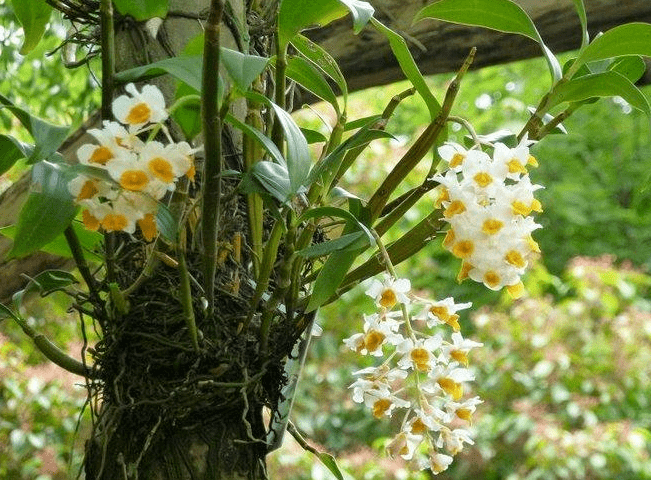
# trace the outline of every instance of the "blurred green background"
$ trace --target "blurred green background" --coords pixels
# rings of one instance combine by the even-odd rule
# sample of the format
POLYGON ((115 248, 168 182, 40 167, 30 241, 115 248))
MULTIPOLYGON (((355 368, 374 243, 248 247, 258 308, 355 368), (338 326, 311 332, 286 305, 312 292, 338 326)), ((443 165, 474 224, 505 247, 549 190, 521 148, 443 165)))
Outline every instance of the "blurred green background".
MULTIPOLYGON (((414 287, 437 299, 453 295, 458 302, 473 301, 473 311, 462 316, 462 331, 485 346, 472 352, 471 362, 478 376, 471 393, 485 399, 475 416, 476 445, 458 455, 450 469, 437 478, 527 479, 651 479, 651 301, 651 189, 651 142, 648 119, 619 99, 607 99, 580 109, 565 125, 569 134, 550 136, 532 148, 541 166, 531 171, 532 182, 546 186, 537 193, 545 211, 536 218, 545 227, 534 234, 544 254, 524 279, 529 294, 518 302, 469 282, 458 285, 455 279, 459 264, 435 242, 397 269, 400 275, 411 278, 414 287)), ((362 328, 361 314, 373 308, 360 287, 321 311, 318 321, 325 332, 313 341, 294 407, 293 420, 317 447, 335 454, 343 468, 355 479, 426 479, 428 473, 410 474, 401 462, 387 459, 381 449, 396 427, 387 420, 377 421, 349 398, 350 373, 370 364, 344 349, 341 340, 362 328)), ((5 322, 0 331, 0 470, 0 478, 35 480, 74 478, 80 461, 84 419, 77 421, 85 390, 45 366, 17 329, 5 322)), ((20 36, 5 3, 0 4, 0 93, 54 123, 80 124, 97 105, 99 93, 93 78, 94 65, 65 71, 57 55, 45 56, 59 44, 53 37, 25 58, 19 55, 20 36)), ((464 80, 453 114, 469 119, 480 135, 507 128, 517 132, 527 119, 527 109, 543 95, 548 79, 542 58, 473 71, 464 80)), ((397 141, 375 141, 345 179, 348 189, 365 198, 429 120, 426 107, 414 96, 401 104, 387 127, 397 141)), ((288 480, 335 478, 310 454, 305 452, 287 436, 285 446, 270 457, 271 476, 288 480)), ((408 88, 405 82, 357 93, 350 100, 349 119, 379 113, 394 94, 408 88)), ((77 323, 58 306, 62 322, 34 321, 59 343, 79 349, 77 323)), ((393 239, 432 209, 433 198, 422 200, 401 224, 393 239)), ((451 74, 427 79, 435 95, 441 98, 451 74)), ((0 113, 0 130, 22 136, 8 116, 0 113)), ((296 115, 305 125, 319 129, 319 122, 308 109, 296 115)), ((17 168, 0 177, 0 191, 23 172, 17 168)), ((425 165, 410 178, 411 184, 421 181, 429 165, 425 165)), ((34 318, 42 318, 45 306, 33 304, 34 318)), ((326 119, 332 114, 325 105, 313 106, 326 119)), ((462 141, 463 132, 450 130, 450 140, 462 141)), ((61 38, 63 28, 54 24, 50 30, 61 38)))

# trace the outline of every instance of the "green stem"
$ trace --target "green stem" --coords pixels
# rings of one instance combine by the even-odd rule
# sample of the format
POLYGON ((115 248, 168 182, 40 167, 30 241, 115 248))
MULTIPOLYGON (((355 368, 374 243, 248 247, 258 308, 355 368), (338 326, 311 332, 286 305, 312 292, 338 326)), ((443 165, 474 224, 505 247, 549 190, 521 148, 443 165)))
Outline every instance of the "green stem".
POLYGON ((13 316, 14 319, 22 329, 26 335, 30 337, 37 348, 45 357, 60 367, 70 372, 83 377, 93 378, 94 376, 92 369, 87 367, 81 362, 69 356, 42 334, 38 333, 32 328, 21 318, 17 316, 13 316))
MULTIPOLYGON (((101 116, 102 120, 110 120, 112 117, 112 106, 115 84, 115 47, 113 13, 112 0, 101 0, 100 9, 102 75, 101 104, 101 116)), ((108 282, 115 282, 116 275, 115 270, 115 235, 112 233, 104 233, 105 242, 107 278, 108 282)))
POLYGON ((381 215, 383 219, 376 224, 375 229, 380 236, 383 236, 397 221, 402 218, 409 209, 422 197, 438 185, 438 182, 429 177, 424 180, 422 184, 410 190, 385 206, 381 215))
POLYGON ((292 267, 295 257, 295 227, 289 226, 286 236, 284 255, 283 260, 278 270, 278 279, 274 291, 269 300, 265 304, 261 319, 260 334, 260 352, 263 357, 267 357, 268 345, 271 323, 276 311, 277 307, 285 296, 291 284, 291 277, 292 267))
POLYGON ((283 226, 281 221, 277 220, 273 227, 264 249, 263 255, 260 267, 260 272, 257 278, 256 289, 251 300, 250 309, 249 313, 243 327, 246 330, 257 310, 258 305, 269 284, 269 281, 273 268, 282 236, 283 226))
POLYGON ((178 253, 180 284, 180 298, 183 309, 184 317, 191 339, 194 350, 199 353, 198 335, 194 312, 192 300, 192 294, 190 282, 190 275, 187 266, 184 249, 179 247, 178 253))
POLYGON ((476 49, 473 48, 455 77, 448 87, 441 110, 437 116, 401 159, 374 194, 369 201, 368 205, 372 221, 377 219, 387 202, 391 194, 420 161, 434 144, 442 130, 449 115, 460 86, 461 81, 473 60, 476 49))
POLYGON ((581 105, 579 102, 571 104, 564 110, 557 115, 539 130, 537 138, 534 140, 539 140, 543 138, 551 132, 555 128, 572 115, 576 109, 578 109, 581 105))
POLYGON ((205 37, 202 80, 202 124, 204 135, 204 146, 205 156, 203 180, 202 205, 202 236, 204 251, 204 287, 208 301, 209 315, 214 311, 214 300, 217 240, 220 211, 222 156, 221 134, 222 128, 222 120, 219 114, 218 95, 218 86, 214 76, 219 69, 220 59, 220 38, 221 22, 224 5, 222 0, 212 0, 208 18, 205 27, 205 37))
MULTIPOLYGON (((280 45, 277 38, 276 45, 275 80, 274 102, 280 107, 284 109, 285 105, 286 77, 286 46, 280 45)), ((282 126, 280 122, 277 118, 274 121, 271 134, 271 139, 281 152, 284 152, 283 142, 284 138, 282 126)))
POLYGON ((94 301, 99 300, 99 293, 96 281, 90 270, 85 258, 81 244, 72 225, 69 225, 63 232, 69 247, 76 265, 89 290, 91 297, 94 301))
MULTIPOLYGON (((260 269, 260 264, 262 256, 263 232, 263 204, 262 197, 256 193, 249 193, 247 196, 247 203, 249 230, 249 243, 252 249, 253 255, 253 261, 254 275, 259 277, 260 269)), ((245 171, 249 172, 258 161, 262 160, 264 154, 262 148, 259 143, 246 134, 243 139, 243 154, 245 171)), ((263 124, 260 107, 260 103, 248 100, 248 112, 245 120, 247 124, 260 131, 263 129, 263 124)))

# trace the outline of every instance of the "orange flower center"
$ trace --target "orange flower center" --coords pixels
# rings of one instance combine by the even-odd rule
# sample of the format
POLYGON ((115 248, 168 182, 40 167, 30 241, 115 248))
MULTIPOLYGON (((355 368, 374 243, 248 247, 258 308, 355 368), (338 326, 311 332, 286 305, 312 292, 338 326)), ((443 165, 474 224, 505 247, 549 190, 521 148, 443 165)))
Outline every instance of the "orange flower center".
POLYGON ((463 240, 456 243, 452 250, 453 255, 459 258, 468 258, 474 251, 474 245, 472 241, 467 240, 463 240))
POLYGON ((174 175, 173 171, 172 166, 166 159, 159 157, 155 157, 149 161, 148 166, 153 175, 161 180, 166 183, 172 183, 174 180, 174 175))
POLYGON ((393 307, 397 302, 397 298, 395 292, 391 289, 385 289, 382 293, 379 302, 381 306, 388 309, 393 307))
POLYGON ((489 185, 493 180, 492 176, 486 172, 481 172, 476 174, 473 178, 476 183, 481 187, 485 187, 489 185))
POLYGON ((101 222, 101 224, 105 231, 109 232, 114 231, 120 231, 126 228, 128 224, 127 220, 125 216, 120 214, 107 214, 101 222))
POLYGON ((411 351, 410 356, 415 365, 418 370, 422 372, 426 372, 430 370, 429 361, 429 352, 422 348, 416 348, 411 351))
POLYGON ((447 218, 454 216, 454 215, 462 213, 466 211, 466 207, 465 207, 464 203, 458 200, 451 202, 448 206, 444 212, 444 216, 447 218))
POLYGON ((516 266, 514 267, 523 268, 526 266, 526 262, 522 256, 519 252, 515 250, 510 250, 505 256, 505 260, 510 264, 516 266))
POLYGON ((99 229, 100 224, 99 220, 95 217, 87 210, 83 210, 82 215, 82 220, 84 225, 87 230, 95 231, 99 229))
POLYGON ((142 102, 133 106, 130 110, 126 118, 126 122, 131 125, 135 124, 139 124, 146 123, 149 119, 151 115, 151 110, 147 104, 142 102))
POLYGON ((504 225, 502 221, 495 219, 489 219, 483 222, 482 229, 483 232, 489 235, 493 235, 499 232, 504 225))
POLYGON ((124 188, 128 190, 135 191, 139 191, 143 190, 148 183, 148 179, 147 175, 144 171, 140 170, 127 170, 122 173, 119 184, 124 188))
POLYGON ((464 155, 460 153, 455 153, 451 159, 449 164, 451 168, 454 168, 461 165, 465 159, 465 155, 464 155))
POLYGON ((390 407, 391 407, 392 403, 389 399, 378 399, 373 405, 372 409, 372 413, 375 418, 381 418, 390 407))
POLYGON ((370 330, 366 335, 364 341, 366 348, 369 352, 373 352, 379 348, 382 344, 385 338, 384 334, 375 330, 370 330))
POLYGON ((153 213, 147 213, 143 218, 138 220, 137 223, 146 241, 152 241, 155 237, 157 233, 157 227, 153 213))
POLYGON ((89 159, 89 163, 96 163, 101 165, 105 165, 109 160, 113 158, 112 151, 108 147, 104 146, 99 146, 94 150, 89 159))
POLYGON ((98 193, 98 189, 96 187, 95 183, 91 180, 87 180, 83 185, 76 199, 79 200, 89 199, 93 197, 98 193))

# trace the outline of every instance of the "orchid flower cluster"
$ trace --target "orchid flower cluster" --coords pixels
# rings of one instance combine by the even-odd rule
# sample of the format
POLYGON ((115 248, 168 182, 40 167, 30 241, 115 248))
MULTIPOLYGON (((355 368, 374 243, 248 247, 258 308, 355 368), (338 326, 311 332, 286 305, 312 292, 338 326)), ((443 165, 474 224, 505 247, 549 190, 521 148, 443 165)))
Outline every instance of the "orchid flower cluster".
POLYGON ((515 148, 509 148, 501 143, 495 143, 492 158, 480 149, 467 150, 459 144, 451 143, 439 147, 439 154, 450 166, 444 175, 438 174, 433 177, 443 186, 439 202, 444 208, 444 216, 450 227, 443 242, 443 246, 463 261, 458 277, 460 281, 468 277, 496 291, 505 286, 514 298, 520 297, 525 289, 520 279, 533 255, 540 252, 538 244, 533 240, 531 233, 540 227, 529 214, 543 211, 540 202, 534 198, 534 192, 543 186, 531 184, 526 165, 537 166, 537 160, 529 153, 529 146, 533 143, 525 136, 515 148))
POLYGON ((194 179, 194 151, 187 142, 173 142, 163 123, 168 116, 163 95, 159 89, 152 85, 145 85, 140 92, 133 84, 127 84, 126 89, 128 94, 117 97, 112 104, 113 115, 118 121, 104 121, 103 129, 89 129, 89 133, 97 140, 98 144, 84 144, 77 150, 78 162, 101 171, 83 170, 69 182, 68 189, 82 209, 82 221, 88 230, 101 229, 105 232, 120 231, 135 233, 136 224, 147 241, 153 240, 158 232, 156 217, 160 200, 169 192, 174 191, 178 179, 183 176, 194 179), (151 138, 161 129, 169 140, 166 145, 151 138), (148 141, 142 141, 141 135, 150 132, 148 141))
POLYGON ((422 469, 429 468, 436 474, 446 470, 456 454, 463 449, 464 444, 474 444, 469 428, 476 406, 482 402, 478 397, 464 399, 464 383, 474 380, 474 375, 468 368, 468 355, 470 350, 483 344, 462 338, 457 311, 470 307, 470 303, 456 304, 451 296, 438 302, 412 295, 410 281, 387 275, 383 281, 374 279, 366 293, 375 299, 378 311, 371 315, 364 315, 363 333, 357 333, 344 340, 345 345, 357 353, 385 358, 382 364, 355 372, 357 378, 351 386, 353 400, 370 408, 373 416, 379 419, 392 416, 399 410, 406 410, 400 431, 387 446, 388 454, 408 460, 413 468, 422 469), (411 324, 420 321, 427 330, 418 331, 411 324))

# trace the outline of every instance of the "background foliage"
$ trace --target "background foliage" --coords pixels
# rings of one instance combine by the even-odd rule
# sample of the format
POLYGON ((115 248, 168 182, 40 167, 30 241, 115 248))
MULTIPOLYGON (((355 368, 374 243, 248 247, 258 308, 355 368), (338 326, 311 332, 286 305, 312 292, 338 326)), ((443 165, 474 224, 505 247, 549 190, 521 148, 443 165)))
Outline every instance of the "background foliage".
MULTIPOLYGON (((465 283, 450 291, 441 287, 452 284, 459 264, 435 244, 398 269, 409 273, 417 287, 472 302, 482 310, 462 320, 486 346, 475 354, 472 363, 477 366, 478 393, 486 401, 476 416, 477 448, 468 450, 446 474, 448 478, 492 478, 525 479, 550 478, 649 478, 651 430, 648 401, 651 354, 651 278, 644 273, 651 265, 650 242, 649 139, 647 120, 620 99, 596 103, 577 112, 566 125, 569 135, 550 137, 533 149, 541 166, 531 174, 534 182, 547 186, 538 195, 546 211, 538 219, 546 227, 535 235, 545 255, 527 279, 530 297, 515 304, 477 285, 465 283), (571 259, 578 255, 595 256, 611 253, 618 262, 571 259), (639 270, 617 266, 626 259, 639 270)), ((324 334, 314 341, 295 407, 295 423, 316 443, 337 454, 355 479, 408 478, 400 463, 378 460, 369 440, 389 434, 390 426, 379 424, 351 402, 347 389, 352 371, 361 368, 341 347, 341 339, 359 326, 362 311, 370 304, 359 289, 319 315, 324 334)), ((0 355, 0 444, 13 447, 0 449, 0 477, 22 479, 65 478, 83 389, 72 389, 69 383, 39 381, 40 369, 19 366, 38 362, 38 354, 26 356, 18 337, 4 327, 0 355)), ((58 123, 77 123, 96 106, 98 93, 90 69, 64 70, 59 61, 48 62, 43 53, 55 49, 57 41, 50 37, 25 58, 19 55, 20 42, 7 5, 0 3, 0 69, 0 90, 37 115, 58 123)), ((544 62, 538 59, 471 72, 464 82, 455 114, 472 119, 479 134, 509 127, 516 132, 526 119, 528 106, 543 93, 535 79, 546 76, 544 62)), ((388 128, 400 141, 375 141, 368 157, 346 177, 358 192, 369 192, 430 116, 425 106, 415 98, 402 103, 388 128)), ((330 478, 325 468, 289 444, 272 458, 272 467, 286 479, 330 478)), ((351 94, 350 117, 380 112, 392 95, 407 88, 406 83, 351 94)), ((48 326, 51 337, 62 341, 74 333, 63 323, 48 326)), ((432 90, 441 93, 450 75, 428 79, 432 90)), ((13 130, 8 116, 0 115, 2 131, 13 130)), ((300 115, 306 125, 319 128, 310 113, 300 115)), ((431 208, 431 199, 420 203, 421 216, 431 208)), ((327 117, 329 107, 316 106, 327 117)), ((5 178, 15 177, 20 169, 8 173, 5 178)), ((451 140, 462 141, 453 130, 451 140)))

